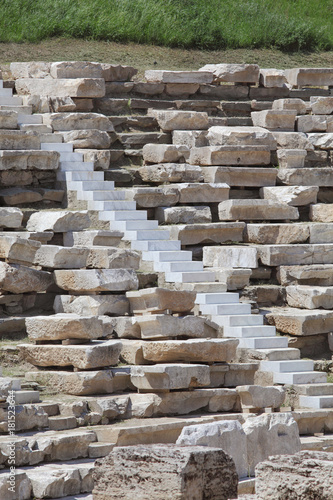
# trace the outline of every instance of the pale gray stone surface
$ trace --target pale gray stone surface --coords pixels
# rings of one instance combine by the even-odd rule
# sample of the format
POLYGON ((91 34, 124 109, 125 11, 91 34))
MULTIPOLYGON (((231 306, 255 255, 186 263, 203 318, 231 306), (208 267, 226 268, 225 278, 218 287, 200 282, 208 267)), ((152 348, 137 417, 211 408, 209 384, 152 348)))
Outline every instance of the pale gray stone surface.
MULTIPOLYGON (((290 206, 286 204, 285 200, 280 200, 283 202, 277 202, 276 199, 260 200, 234 200, 222 201, 218 206, 219 220, 281 220, 285 219, 296 220, 299 218, 299 214, 298 209, 290 206)), ((271 188, 275 190, 280 188, 271 188)))
POLYGON ((313 114, 318 115, 328 115, 333 113, 333 97, 314 96, 310 96, 310 103, 311 109, 313 114))
POLYGON ((206 112, 185 111, 167 110, 148 110, 148 116, 153 116, 157 120, 158 124, 162 130, 168 131, 179 130, 193 130, 208 129, 208 116, 206 112))
POLYGON ((226 145, 247 145, 251 146, 260 145, 269 146, 271 150, 275 150, 277 145, 272 133, 266 129, 261 127, 237 126, 233 127, 225 126, 214 126, 209 128, 207 138, 209 145, 213 146, 226 145))
POLYGON ((55 232, 65 232, 86 229, 90 224, 90 220, 87 211, 38 211, 31 215, 27 223, 27 231, 43 231, 51 230, 55 232))
POLYGON ((216 223, 203 223, 199 224, 193 223, 185 225, 181 224, 168 226, 171 238, 180 240, 183 245, 192 245, 210 243, 239 242, 243 241, 243 231, 245 226, 244 222, 218 222, 216 223))
POLYGON ((183 145, 155 144, 145 144, 143 147, 143 158, 145 162, 152 163, 169 163, 178 162, 182 158, 188 158, 190 151, 188 147, 183 145))
POLYGON ((270 148, 267 146, 206 146, 208 147, 192 148, 190 152, 189 162, 190 164, 207 166, 222 165, 268 165, 270 162, 270 148))
POLYGON ((54 273, 56 284, 61 288, 67 291, 76 292, 86 292, 117 291, 125 291, 138 288, 138 279, 135 271, 130 269, 91 269, 87 270, 56 270, 54 273))
POLYGON ((44 316, 27 317, 25 321, 27 333, 30 339, 35 341, 40 340, 64 340, 72 338, 75 339, 97 339, 104 336, 104 328, 102 318, 91 316, 81 316, 74 314, 59 313, 54 315, 44 316))
POLYGON ((287 83, 287 80, 284 74, 284 70, 272 69, 274 68, 270 68, 268 69, 260 69, 260 75, 259 79, 260 85, 261 85, 267 88, 278 88, 285 87, 287 83))
POLYGON ((9 207, 1 207, 0 210, 0 227, 7 228, 16 228, 14 229, 21 227, 23 216, 23 214, 21 210, 17 208, 9 207))
POLYGON ((272 187, 267 187, 261 188, 260 193, 261 197, 266 200, 270 200, 276 203, 286 204, 294 207, 306 205, 313 204, 317 202, 317 198, 319 187, 315 186, 276 186, 272 187))
POLYGON ((95 113, 51 113, 49 114, 43 114, 43 123, 52 127, 53 131, 67 131, 87 129, 96 129, 103 131, 113 132, 114 128, 110 120, 105 116, 101 114, 95 113))
POLYGON ((176 83, 211 83, 213 79, 212 71, 176 71, 154 70, 146 70, 145 73, 145 77, 148 82, 176 83))
POLYGON ((51 273, 16 264, 10 265, 4 262, 0 262, 0 286, 3 291, 20 294, 20 293, 35 292, 41 292, 47 290, 48 287, 52 285, 54 281, 51 273))
POLYGON ((279 166, 279 168, 303 168, 307 154, 307 150, 297 149, 277 149, 277 155, 279 166))
POLYGON ((259 83, 259 74, 260 70, 258 65, 254 64, 208 64, 199 69, 201 71, 205 71, 212 72, 214 76, 214 83, 223 82, 251 83, 259 83))
POLYGON ((56 295, 54 303, 54 313, 73 313, 82 316, 94 315, 116 314, 121 316, 129 312, 129 302, 125 295, 111 295, 86 295, 82 296, 72 295, 56 295))
POLYGON ((131 383, 140 390, 151 391, 162 391, 176 389, 187 389, 191 387, 197 387, 208 386, 210 383, 210 371, 208 366, 196 364, 159 364, 151 366, 147 365, 136 365, 131 367, 131 383))
POLYGON ((329 309, 333 309, 333 287, 312 286, 300 285, 291 285, 286 287, 287 298, 287 302, 290 307, 300 308, 305 309, 317 309, 321 308, 331 310, 329 309))
POLYGON ((307 111, 307 106, 305 102, 301 99, 297 98, 287 98, 285 99, 279 99, 274 101, 272 105, 272 109, 279 110, 291 110, 295 111, 300 115, 304 115, 307 111))
POLYGON ((191 182, 195 183, 203 180, 203 177, 201 167, 193 165, 189 165, 184 163, 162 163, 154 165, 145 165, 138 170, 143 181, 151 183, 176 182, 191 182))
POLYGON ((224 247, 208 246, 203 248, 203 262, 204 266, 213 267, 222 267, 256 268, 258 267, 258 260, 257 249, 253 247, 231 246, 224 247))
POLYGON ((296 117, 297 113, 296 111, 281 109, 283 110, 275 109, 270 110, 265 110, 251 113, 252 122, 255 127, 261 127, 266 128, 270 130, 294 131, 296 117))
POLYGON ((34 95, 47 96, 66 97, 91 98, 102 98, 105 94, 105 81, 101 78, 77 78, 73 79, 29 78, 18 78, 15 83, 15 87, 18 95, 34 95))
POLYGON ((208 223, 212 221, 212 217, 211 212, 209 206, 187 206, 182 207, 158 207, 155 212, 155 216, 159 222, 159 224, 193 224, 208 223))

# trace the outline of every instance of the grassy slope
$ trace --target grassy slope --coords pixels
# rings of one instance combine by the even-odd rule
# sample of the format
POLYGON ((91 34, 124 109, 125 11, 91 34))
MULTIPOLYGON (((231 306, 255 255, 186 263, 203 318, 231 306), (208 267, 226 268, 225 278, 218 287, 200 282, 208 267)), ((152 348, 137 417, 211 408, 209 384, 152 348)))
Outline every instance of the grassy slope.
POLYGON ((251 0, 80 0, 2 0, 1 5, 0 32, 0 42, 34 42, 60 36, 120 42, 148 43, 173 47, 208 49, 241 48, 269 48, 273 47, 284 50, 324 50, 333 49, 333 0, 251 0))

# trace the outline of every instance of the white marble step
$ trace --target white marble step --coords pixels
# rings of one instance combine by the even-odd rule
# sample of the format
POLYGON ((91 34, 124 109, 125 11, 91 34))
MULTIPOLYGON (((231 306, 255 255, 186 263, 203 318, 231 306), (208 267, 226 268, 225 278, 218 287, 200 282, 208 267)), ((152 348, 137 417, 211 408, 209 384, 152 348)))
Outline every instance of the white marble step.
POLYGON ((261 315, 249 314, 238 314, 234 315, 211 315, 211 320, 220 325, 221 326, 226 327, 230 326, 234 327, 239 326, 248 326, 263 325, 263 318, 261 315))
POLYGON ((60 151, 60 161, 73 162, 83 162, 83 154, 81 153, 74 152, 60 151))
POLYGON ((70 189, 83 192, 83 191, 87 192, 94 191, 108 191, 114 189, 114 181, 106 181, 102 180, 104 181, 68 181, 67 184, 68 189, 70 189))
POLYGON ((40 124, 20 124, 19 127, 20 130, 25 131, 31 131, 36 132, 39 134, 52 134, 52 128, 46 125, 40 124))
POLYGON ((267 337, 259 338, 261 337, 245 338, 240 338, 238 347, 242 348, 255 349, 271 349, 288 348, 288 337, 271 336, 273 337, 267 337))
POLYGON ((133 250, 138 250, 146 252, 155 251, 175 251, 180 250, 181 246, 180 241, 176 240, 151 240, 147 241, 132 241, 131 246, 133 250))
POLYGON ((199 261, 177 261, 175 262, 154 262, 154 270, 158 272, 164 272, 168 273, 172 272, 176 272, 203 271, 203 263, 199 261))
POLYGON ((20 390, 15 392, 15 402, 17 405, 26 404, 38 403, 40 400, 39 395, 39 391, 20 390))
POLYGON ((142 256, 142 260, 146 261, 161 262, 187 261, 192 259, 192 251, 143 251, 142 256))
POLYGON ((56 143, 58 144, 50 143, 41 143, 41 149, 44 150, 53 151, 57 151, 61 153, 64 152, 70 153, 73 152, 73 144, 71 143, 56 143))
POLYGON ((201 305, 200 309, 202 314, 215 315, 232 315, 251 314, 251 304, 235 303, 230 303, 228 304, 215 304, 201 305))
POLYGON ((114 221, 112 224, 112 228, 115 229, 122 231, 139 230, 150 230, 157 229, 158 227, 158 221, 156 220, 146 220, 138 221, 129 220, 125 221, 114 221))
POLYGON ((18 124, 43 124, 43 122, 42 115, 38 114, 29 115, 25 114, 20 114, 19 112, 18 117, 18 124))
POLYGON ((102 172, 72 172, 68 171, 70 172, 58 172, 58 180, 73 181, 103 181, 104 179, 104 173, 102 172))
POLYGON ((126 195, 124 191, 120 191, 112 189, 108 191, 77 191, 77 199, 80 200, 90 201, 91 200, 101 200, 105 201, 118 200, 124 200, 126 195))
POLYGON ((252 337, 271 337, 275 335, 276 331, 274 326, 259 325, 257 326, 228 326, 224 327, 224 336, 227 337, 245 338, 252 337))
POLYGON ((73 161, 63 161, 60 157, 59 167, 60 171, 94 171, 94 162, 73 161))
POLYGON ((273 373, 273 382, 277 384, 286 384, 290 385, 301 384, 312 384, 323 383, 327 382, 327 377, 326 373, 322 372, 308 371, 301 372, 297 372, 277 373, 273 373))
POLYGON ((230 302, 234 303, 239 302, 239 295, 240 294, 236 293, 226 292, 228 293, 198 293, 196 297, 195 303, 200 304, 219 304, 230 303, 230 302))
POLYGON ((307 372, 312 371, 315 363, 311 360, 307 360, 302 359, 298 360, 293 360, 287 361, 289 360, 273 361, 260 361, 260 370, 263 371, 282 373, 291 372, 307 372))
POLYGON ((0 96, 0 105, 18 105, 18 106, 23 104, 23 101, 21 97, 13 96, 14 97, 6 96, 0 96))
POLYGON ((147 220, 147 211, 129 210, 114 210, 106 211, 108 210, 98 213, 99 220, 105 220, 110 221, 110 230, 112 227, 113 221, 136 220, 147 220))
MULTIPOLYGON (((136 202, 134 201, 120 200, 122 201, 88 201, 88 209, 91 210, 103 211, 124 210, 135 210, 136 208, 136 202)), ((94 172, 97 173, 99 172, 94 172)))
POLYGON ((308 408, 320 409, 329 408, 333 408, 333 395, 329 396, 330 395, 312 396, 300 395, 299 398, 299 403, 301 407, 308 408))
POLYGON ((124 239, 126 239, 132 241, 137 241, 160 240, 169 240, 170 236, 170 231, 166 230, 158 229, 154 229, 152 230, 141 230, 135 231, 133 230, 124 232, 124 239))
POLYGON ((29 115, 33 114, 32 113, 32 106, 28 105, 16 105, 18 106, 12 105, 1 105, 0 108, 0 110, 5 111, 13 111, 17 113, 29 115))
POLYGON ((1 89, 4 88, 3 85, 3 81, 4 80, 0 79, 0 87, 1 89))
POLYGON ((175 272, 165 273, 165 282, 190 283, 213 282, 215 282, 215 273, 210 271, 203 271, 199 272, 175 272))
POLYGON ((12 96, 12 89, 10 88, 5 88, 1 87, 0 90, 0 97, 5 97, 3 98, 10 97, 12 96))

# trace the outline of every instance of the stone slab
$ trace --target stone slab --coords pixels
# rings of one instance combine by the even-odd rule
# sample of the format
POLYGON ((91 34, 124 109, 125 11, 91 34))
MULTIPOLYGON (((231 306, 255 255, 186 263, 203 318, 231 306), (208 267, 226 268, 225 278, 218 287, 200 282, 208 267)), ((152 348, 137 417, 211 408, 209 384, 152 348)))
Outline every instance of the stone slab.
POLYGON ((210 183, 225 183, 233 187, 252 187, 275 186, 277 174, 277 169, 273 168, 257 168, 253 167, 249 168, 236 167, 226 167, 219 166, 215 167, 206 167, 202 169, 202 172, 204 177, 204 181, 210 183))
POLYGON ((130 269, 89 269, 85 270, 56 270, 54 273, 56 284, 64 290, 72 292, 81 292, 85 293, 98 292, 106 292, 125 291, 139 288, 138 287, 138 279, 135 271, 130 269))
POLYGON ((203 180, 203 177, 201 167, 182 163, 161 163, 154 165, 146 165, 138 169, 139 175, 144 182, 155 183, 160 184, 166 182, 191 182, 195 183, 203 180))
POLYGON ((199 69, 202 71, 208 71, 213 73, 215 83, 223 82, 227 82, 246 83, 254 84, 259 82, 259 78, 260 70, 258 65, 254 64, 208 64, 199 69))
POLYGON ((215 328, 207 324, 204 317, 194 316, 187 316, 179 317, 168 315, 158 314, 160 315, 153 315, 137 316, 136 321, 139 325, 141 329, 141 339, 162 339, 182 337, 189 338, 210 338, 219 337, 217 326, 215 328))
POLYGON ((176 71, 154 70, 146 70, 145 73, 145 77, 148 82, 175 83, 193 83, 208 84, 213 81, 213 74, 209 71, 176 71))
POLYGON ((102 319, 92 316, 85 317, 74 314, 59 313, 54 315, 46 316, 27 317, 25 321, 27 334, 32 341, 50 340, 83 339, 97 339, 104 336, 104 327, 102 319))
POLYGON ((276 201, 270 200, 257 200, 229 200, 219 203, 218 207, 219 219, 222 220, 287 220, 297 220, 299 217, 298 209, 276 201))
POLYGON ((16 91, 18 95, 33 95, 46 96, 67 97, 90 98, 100 98, 105 96, 105 81, 101 78, 86 78, 64 79, 23 78, 16 79, 15 85, 16 91))
POLYGON ((195 292, 170 290, 156 287, 158 288, 147 288, 136 291, 128 292, 126 294, 127 299, 129 300, 131 312, 135 315, 149 312, 154 313, 164 311, 171 311, 175 313, 183 312, 184 313, 193 310, 196 294, 195 292))
POLYGON ((292 335, 300 336, 319 335, 323 333, 329 333, 333 328, 333 315, 332 311, 326 311, 319 309, 307 310, 303 310, 295 308, 283 308, 277 309, 273 308, 266 316, 269 324, 274 325, 278 331, 292 335))
POLYGON ((170 235, 172 239, 177 239, 181 241, 182 245, 191 245, 211 243, 239 242, 243 241, 243 231, 245 226, 243 222, 235 222, 231 223, 221 222, 220 223, 200 224, 192 224, 184 225, 180 224, 168 227, 170 231, 170 235))
POLYGON ((270 148, 267 146, 206 146, 208 147, 192 148, 190 152, 189 162, 190 164, 206 166, 215 165, 223 166, 232 165, 270 165, 270 148))
POLYGON ((196 364, 171 364, 160 364, 151 366, 147 365, 137 365, 131 367, 131 381, 134 386, 141 391, 153 391, 158 392, 163 391, 167 391, 175 389, 185 389, 210 385, 210 371, 208 366, 196 364))

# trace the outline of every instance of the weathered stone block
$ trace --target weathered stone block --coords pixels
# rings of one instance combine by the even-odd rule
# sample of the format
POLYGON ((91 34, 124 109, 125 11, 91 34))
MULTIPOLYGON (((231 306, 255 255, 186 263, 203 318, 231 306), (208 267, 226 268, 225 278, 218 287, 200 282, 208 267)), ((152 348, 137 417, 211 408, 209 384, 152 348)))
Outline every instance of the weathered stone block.
POLYGON ((280 182, 281 183, 286 185, 305 186, 310 186, 329 187, 333 186, 333 169, 329 167, 327 168, 323 167, 321 168, 301 168, 303 169, 296 168, 288 169, 290 168, 285 168, 277 170, 277 176, 280 182))
POLYGON ((65 247, 54 245, 42 245, 36 252, 34 263, 37 265, 47 268, 60 269, 82 268, 86 267, 89 252, 89 248, 65 247))
POLYGON ((175 83, 184 83, 188 84, 193 83, 202 83, 200 84, 211 83, 213 80, 213 74, 209 71, 175 71, 153 70, 146 70, 145 73, 145 77, 148 82, 175 83))
POLYGON ((50 316, 45 316, 27 317, 25 321, 27 333, 30 339, 35 341, 44 340, 50 340, 81 339, 97 339, 104 336, 104 330, 103 321, 97 317, 85 317, 74 314, 57 314, 50 316))
POLYGON ((254 84, 259 82, 259 74, 260 70, 258 65, 254 64, 208 64, 201 68, 200 67, 200 71, 205 71, 212 72, 214 76, 214 83, 223 82, 250 83, 254 84))
POLYGON ((51 113, 43 115, 43 123, 52 127, 53 131, 67 131, 87 129, 96 129, 102 131, 106 131, 110 132, 114 131, 113 125, 109 119, 103 115, 96 113, 51 113))
POLYGON ((192 148, 190 152, 189 161, 190 164, 206 165, 267 165, 270 163, 270 148, 266 146, 207 146, 209 147, 192 148))
POLYGON ((283 110, 274 109, 270 110, 265 110, 251 113, 252 122, 255 127, 261 127, 266 128, 270 130, 275 130, 294 131, 295 123, 297 112, 290 110, 283 110))
POLYGON ((277 277, 280 283, 285 286, 292 284, 320 286, 329 286, 333 285, 333 265, 329 264, 316 264, 318 265, 280 266, 278 272, 277 277))
POLYGON ((46 96, 67 97, 94 98, 102 98, 105 94, 105 83, 103 78, 77 78, 73 79, 29 78, 21 78, 16 80, 15 87, 18 95, 33 95, 46 96))
POLYGON ((50 77, 57 79, 65 79, 69 78, 73 79, 80 78, 103 78, 101 65, 99 63, 83 61, 63 61, 51 63, 50 70, 50 77))
POLYGON ((137 74, 138 70, 130 66, 117 65, 105 63, 101 63, 102 71, 103 71, 102 76, 106 82, 118 82, 129 81, 137 74))
POLYGON ((242 187, 251 187, 274 186, 276 181, 277 173, 277 169, 271 168, 244 168, 240 167, 236 168, 232 167, 205 167, 202 171, 205 183, 207 182, 214 183, 225 183, 233 187, 239 186, 242 187))
POLYGON ((196 295, 195 292, 170 290, 162 288, 148 288, 126 293, 126 296, 130 303, 131 312, 134 314, 141 314, 144 312, 159 312, 169 310, 173 312, 187 312, 193 310, 196 295))
POLYGON ((64 371, 48 371, 26 372, 26 379, 29 381, 34 381, 52 388, 56 392, 75 395, 84 395, 109 394, 114 393, 113 376, 111 370, 101 370, 97 371, 74 372, 64 371))
POLYGON ((55 232, 65 232, 86 229, 90 224, 90 220, 87 211, 40 211, 32 214, 27 223, 27 231, 46 231, 51 230, 55 232))
POLYGON ((245 241, 262 245, 268 244, 281 244, 304 243, 308 241, 310 235, 309 226, 305 224, 246 224, 246 234, 245 241))
POLYGON ((86 130, 75 130, 68 132, 62 132, 64 142, 68 142, 73 143, 73 148, 100 149, 108 149, 112 143, 111 138, 107 132, 94 129, 90 129, 86 130))
POLYGON ((333 85, 333 68, 295 68, 291 69, 285 70, 285 75, 290 85, 295 86, 329 86, 333 85))
POLYGON ((243 242, 243 238, 244 222, 234 223, 220 223, 198 224, 178 225, 170 227, 170 237, 181 241, 182 245, 192 245, 208 243, 243 242))
POLYGON ((186 389, 192 387, 208 386, 210 382, 210 372, 208 366, 195 364, 173 364, 160 364, 151 366, 147 365, 139 366, 139 365, 131 367, 131 383, 140 390, 151 391, 163 391, 175 389, 186 389))
POLYGON ((74 295, 56 295, 54 303, 54 313, 73 313, 82 316, 87 316, 91 315, 95 316, 104 315, 119 315, 121 316, 129 313, 129 300, 123 295, 109 295, 78 296, 74 295))
POLYGON ((42 244, 38 241, 24 239, 16 236, 0 236, 0 258, 6 259, 10 263, 15 263, 25 265, 29 265, 33 264, 36 252, 42 244))
POLYGON ((278 163, 280 168, 303 168, 307 154, 307 150, 295 149, 279 149, 277 152, 278 163))
POLYGON ((172 140, 173 144, 178 145, 185 145, 189 147, 189 148, 194 147, 200 147, 208 145, 207 138, 207 130, 174 130, 172 136, 172 140))
POLYGON ((243 408, 279 408, 283 403, 285 399, 285 389, 282 387, 268 386, 264 387, 256 385, 248 385, 244 386, 239 386, 235 388, 239 394, 241 399, 241 403, 243 408))
POLYGON ((39 170, 58 170, 60 154, 56 151, 28 150, 5 150, 0 152, 0 170, 15 170, 13 171, 30 169, 39 170))
POLYGON ((261 188, 260 192, 260 196, 266 200, 269 200, 275 203, 286 204, 294 207, 312 204, 317 202, 317 197, 319 189, 317 186, 275 186, 273 187, 267 187, 261 188))
POLYGON ((270 88, 282 88, 286 86, 287 82, 287 80, 284 74, 284 72, 285 71, 276 69, 270 68, 272 69, 260 69, 260 73, 259 82, 263 87, 270 88))
POLYGON ((187 183, 183 182, 183 183, 173 186, 178 189, 180 194, 179 201, 181 203, 212 203, 226 201, 229 197, 229 191, 230 189, 228 185, 224 183, 187 183))
POLYGON ((332 311, 325 311, 318 309, 306 310, 302 310, 295 308, 281 308, 277 309, 273 308, 266 316, 269 324, 275 325, 277 330, 292 335, 301 336, 318 335, 324 333, 329 333, 333 328, 333 315, 332 311))
POLYGON ((199 182, 203 180, 202 172, 199 166, 190 165, 182 163, 162 163, 155 165, 145 165, 138 170, 139 174, 144 182, 155 183, 160 184, 166 182, 199 182))
POLYGON ((0 262, 0 284, 1 290, 16 294, 31 292, 41 292, 47 290, 47 288, 53 284, 53 277, 51 273, 19 265, 9 265, 4 262, 0 262))
POLYGON ((15 130, 0 130, 0 150, 36 150, 40 149, 40 136, 36 133, 38 132, 15 130))
MULTIPOLYGON (((125 248, 96 247, 89 250, 86 262, 86 268, 111 269, 130 269, 135 270, 139 269, 141 256, 139 252, 133 250, 129 250, 125 248)), ((72 266, 74 269, 76 266, 72 266)))
POLYGON ((10 64, 10 71, 12 76, 15 80, 21 78, 45 78, 50 77, 50 72, 51 62, 40 62, 42 61, 35 62, 31 62, 14 62, 10 64))
POLYGON ((219 337, 217 329, 207 324, 204 317, 194 316, 186 316, 178 317, 162 314, 158 314, 154 315, 137 316, 136 321, 139 325, 141 329, 141 339, 166 339, 169 337, 202 338, 212 338, 219 337))
POLYGON ((87 230, 85 231, 71 231, 64 233, 63 238, 64 242, 64 246, 68 247, 77 246, 89 246, 118 247, 123 236, 123 232, 115 230, 87 230))
POLYGON ((1 207, 0 210, 0 227, 5 228, 16 228, 14 229, 21 227, 22 222, 23 218, 23 214, 21 210, 17 208, 7 207, 1 207))
POLYGON ((148 116, 152 116, 156 119, 158 124, 162 130, 168 131, 179 130, 193 130, 208 129, 208 116, 206 112, 185 111, 167 110, 148 110, 148 116))
MULTIPOLYGON (((296 208, 271 200, 226 200, 228 201, 221 202, 218 207, 220 220, 279 220, 288 219, 295 220, 299 218, 299 214, 296 208)), ((279 188, 271 188, 275 190, 279 188)))
POLYGON ((276 140, 271 132, 261 127, 255 127, 238 126, 234 127, 222 126, 214 126, 209 128, 207 138, 209 145, 214 146, 225 145, 248 146, 254 146, 258 145, 269 146, 271 150, 276 149, 276 140))
POLYGON ((314 146, 307 137, 305 133, 301 132, 292 132, 272 131, 272 133, 277 142, 278 149, 301 149, 309 151, 314 151, 314 146))
POLYGON ((177 146, 178 145, 150 144, 145 144, 143 147, 143 158, 145 162, 152 163, 171 163, 179 161, 180 159, 184 159, 189 157, 190 151, 188 147, 183 145, 177 146))
POLYGON ((297 131, 307 133, 312 132, 327 132, 327 121, 326 116, 304 115, 306 116, 297 116, 297 131))
POLYGON ((163 186, 159 187, 135 187, 130 190, 128 194, 128 199, 132 199, 137 202, 137 205, 141 207, 147 208, 163 206, 173 206, 179 202, 179 192, 177 188, 173 186, 163 186))
POLYGON ((210 209, 208 206, 189 206, 187 207, 160 207, 156 209, 155 213, 155 217, 159 222, 159 224, 193 224, 208 223, 212 221, 212 217, 210 209))
POLYGON ((203 262, 204 266, 213 267, 223 267, 258 268, 258 260, 257 249, 252 247, 232 246, 222 247, 208 246, 203 248, 203 262))
POLYGON ((310 207, 310 212, 309 214, 310 220, 317 222, 333 222, 333 204, 315 204, 310 207))
POLYGON ((305 102, 301 99, 297 98, 288 98, 286 99, 279 99, 274 101, 272 105, 272 109, 275 110, 290 110, 295 111, 300 115, 304 115, 307 111, 307 106, 305 102))
POLYGON ((317 309, 321 308, 326 309, 333 309, 333 287, 312 286, 292 285, 286 287, 287 298, 287 302, 290 307, 302 308, 307 309, 317 309))
POLYGON ((329 115, 333 113, 333 97, 314 96, 310 96, 310 103, 311 109, 313 114, 318 115, 329 115))
POLYGON ((138 287, 138 279, 134 270, 128 269, 98 269, 96 270, 91 269, 87 270, 57 270, 54 272, 56 284, 62 289, 73 292, 85 292, 116 291, 125 291, 139 288, 138 287))

